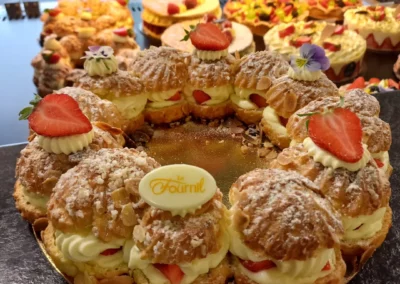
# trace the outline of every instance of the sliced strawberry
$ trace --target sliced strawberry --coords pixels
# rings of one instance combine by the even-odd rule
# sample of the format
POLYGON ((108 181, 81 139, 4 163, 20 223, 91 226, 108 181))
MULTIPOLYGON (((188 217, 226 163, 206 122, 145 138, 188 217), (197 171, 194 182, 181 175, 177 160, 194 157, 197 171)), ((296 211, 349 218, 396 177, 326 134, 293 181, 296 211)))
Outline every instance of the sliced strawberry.
POLYGON ((230 44, 231 43, 232 43, 234 38, 232 33, 232 29, 228 28, 227 29, 223 29, 222 31, 223 33, 227 38, 230 44))
POLYGON ((370 84, 378 84, 381 80, 377 78, 370 78, 369 83, 370 84))
POLYGON ((49 50, 46 50, 42 52, 42 56, 45 62, 49 64, 55 64, 59 62, 61 58, 60 54, 54 52, 49 50))
POLYGON ((384 6, 369 6, 368 5, 367 10, 372 11, 383 11, 385 10, 384 6))
POLYGON ((262 261, 258 262, 253 262, 249 260, 245 260, 239 259, 240 263, 248 270, 252 272, 256 273, 263 270, 267 270, 276 267, 276 265, 273 261, 267 260, 262 261))
POLYGON ((204 92, 200 90, 196 90, 192 92, 194 93, 192 94, 194 98, 198 104, 202 104, 202 103, 211 99, 211 97, 207 94, 204 92))
POLYGON ((184 5, 185 5, 187 9, 192 9, 196 7, 197 5, 197 0, 184 0, 184 5))
POLYGON ((285 126, 285 128, 288 122, 288 118, 286 118, 279 116, 279 118, 281 125, 285 126))
POLYGON ((330 266, 329 260, 323 268, 322 271, 329 271, 331 268, 331 264, 330 266))
POLYGON ((376 163, 378 167, 378 168, 382 168, 384 165, 384 164, 381 160, 377 159, 374 159, 374 160, 376 163))
POLYGON ((304 28, 314 28, 315 26, 315 22, 313 21, 309 21, 305 23, 304 28))
POLYGON ((104 256, 108 256, 113 255, 118 252, 121 251, 121 248, 117 248, 113 249, 108 249, 100 253, 100 254, 104 256))
POLYGON ((203 20, 205 23, 212 22, 218 18, 213 14, 209 13, 208 13, 203 16, 203 20))
POLYGON ((318 114, 312 115, 309 121, 309 136, 317 146, 329 152, 341 160, 350 163, 354 163, 360 160, 363 154, 362 139, 362 129, 360 120, 356 114, 347 109, 337 108, 332 111, 322 114, 318 114))
POLYGON ((347 87, 347 90, 358 89, 364 89, 365 87, 365 79, 362 77, 358 77, 354 82, 347 87))
POLYGON ((169 15, 173 15, 179 13, 180 11, 180 10, 179 6, 173 3, 168 3, 167 10, 167 11, 169 15))
POLYGON ((221 26, 223 29, 228 28, 232 28, 232 22, 228 20, 225 20, 221 25, 221 26))
POLYGON ((217 25, 210 23, 199 23, 196 27, 190 34, 190 38, 193 45, 199 50, 219 51, 227 48, 230 44, 228 39, 222 32, 217 25))
POLYGON ((128 29, 124 28, 120 28, 115 30, 114 29, 113 33, 119 36, 124 37, 129 36, 129 34, 128 29))
POLYGON ((37 105, 28 119, 30 128, 39 135, 50 137, 59 137, 80 134, 87 133, 92 129, 92 125, 86 116, 81 111, 77 102, 71 97, 65 94, 50 94, 43 98, 37 105))
POLYGON ((292 5, 288 5, 283 8, 283 9, 286 16, 288 16, 293 11, 293 7, 292 5))
POLYGON ((384 20, 386 16, 384 12, 374 12, 370 17, 372 20, 377 21, 382 21, 384 20))
POLYGON ((291 25, 279 31, 279 37, 282 38, 283 38, 292 34, 295 32, 295 28, 294 25, 291 25))
POLYGON ((168 99, 168 101, 177 101, 181 100, 181 93, 179 90, 178 92, 173 95, 173 96, 168 99))
POLYGON ((279 23, 280 21, 279 17, 276 15, 271 15, 271 22, 274 23, 279 23))
POLYGON ((388 87, 394 87, 395 89, 399 89, 399 83, 398 83, 391 79, 388 79, 388 87))
POLYGON ((250 100, 260 108, 265 108, 267 106, 266 99, 263 97, 257 94, 251 94, 249 98, 250 98, 250 100))
POLYGON ((305 36, 301 36, 296 39, 290 41, 291 45, 298 48, 302 46, 302 45, 307 43, 311 43, 311 37, 305 36))
POLYGON ((341 46, 340 44, 336 44, 328 42, 324 42, 323 44, 323 48, 333 52, 337 52, 337 51, 341 50, 341 46))
POLYGON ((44 11, 48 13, 50 17, 55 17, 61 13, 61 9, 57 8, 53 9, 48 9, 44 11))
POLYGON ((335 29, 335 30, 333 34, 334 35, 340 35, 344 33, 345 29, 345 27, 341 25, 338 25, 335 29))
POLYGON ((329 1, 327 0, 322 0, 318 2, 321 4, 320 5, 326 9, 328 9, 329 5, 329 1))
POLYGON ((122 6, 126 6, 128 2, 127 0, 117 0, 118 3, 122 6))
POLYGON ((166 278, 172 283, 170 284, 180 284, 184 276, 184 274, 178 265, 169 264, 154 264, 154 267, 158 269, 159 271, 163 273, 166 278))

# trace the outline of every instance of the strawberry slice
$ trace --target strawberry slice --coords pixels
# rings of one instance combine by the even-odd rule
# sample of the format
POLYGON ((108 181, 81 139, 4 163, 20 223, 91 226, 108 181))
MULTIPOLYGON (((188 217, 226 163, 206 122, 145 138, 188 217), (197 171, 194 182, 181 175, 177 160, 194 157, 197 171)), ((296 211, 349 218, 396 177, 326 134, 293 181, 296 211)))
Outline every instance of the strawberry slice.
POLYGON ((120 28, 113 31, 113 33, 117 35, 122 37, 126 37, 132 35, 132 30, 125 28, 120 28))
POLYGON ((292 5, 288 5, 283 8, 283 9, 286 16, 288 16, 293 11, 293 7, 292 5))
POLYGON ((281 125, 285 126, 285 128, 288 122, 288 118, 286 118, 279 116, 279 118, 281 125))
POLYGON ((252 272, 256 273, 263 270, 267 270, 276 267, 276 265, 273 261, 267 260, 262 261, 258 262, 254 262, 249 260, 245 260, 239 259, 240 263, 248 270, 252 272))
POLYGON ((340 44, 336 44, 328 42, 324 42, 323 44, 323 48, 333 52, 337 52, 337 51, 341 50, 341 46, 340 44))
POLYGON ((320 5, 326 9, 328 9, 329 5, 329 1, 327 0, 322 0, 318 3, 320 3, 320 5))
POLYGON ((386 16, 384 12, 380 12, 380 11, 378 12, 374 12, 370 17, 372 20, 377 21, 382 21, 384 20, 386 16))
POLYGON ((370 78, 369 83, 370 84, 379 84, 379 83, 381 80, 377 78, 370 78))
POLYGON ((384 164, 381 160, 377 159, 374 158, 374 160, 376 163, 378 167, 378 168, 382 168, 384 165, 384 164))
POLYGON ((304 28, 314 28, 315 26, 315 22, 313 21, 309 21, 305 23, 304 28))
POLYGON ((177 101, 181 100, 181 93, 179 90, 178 92, 173 95, 173 96, 168 99, 168 101, 177 101))
POLYGON ((222 29, 228 28, 232 28, 232 22, 228 20, 225 20, 221 25, 222 29))
POLYGON ((44 11, 48 13, 50 17, 55 17, 61 13, 61 9, 57 8, 53 8, 55 9, 47 9, 44 11))
POLYGON ((171 283, 172 284, 180 284, 184 276, 184 274, 178 265, 169 264, 153 264, 155 268, 157 268, 160 272, 164 274, 164 275, 171 283))
POLYGON ((49 50, 46 50, 42 52, 42 56, 45 62, 49 64, 55 64, 59 62, 61 58, 60 54, 54 52, 49 50))
POLYGON ((266 99, 263 97, 257 94, 251 94, 249 98, 252 102, 258 106, 258 108, 265 108, 267 106, 266 99))
POLYGON ((327 151, 339 159, 349 163, 354 163, 360 160, 363 154, 362 139, 362 129, 360 120, 357 115, 347 109, 337 108, 332 111, 322 114, 318 114, 312 115, 309 121, 309 136, 317 146, 327 151))
POLYGON ((362 77, 358 77, 354 82, 347 87, 347 90, 358 89, 364 89, 365 87, 365 79, 362 77))
POLYGON ((393 80, 392 79, 388 79, 388 86, 390 87, 394 87, 395 89, 399 89, 399 84, 393 80))
POLYGON ((197 5, 197 0, 184 0, 184 5, 185 5, 187 9, 192 9, 196 7, 197 5))
POLYGON ((117 0, 118 3, 122 6, 126 6, 128 2, 129 1, 123 0, 117 0))
POLYGON ((290 41, 291 45, 298 48, 302 46, 302 45, 307 43, 311 43, 311 37, 305 36, 301 36, 297 38, 298 39, 292 40, 290 41))
POLYGON ((73 135, 87 133, 92 129, 92 125, 86 116, 81 111, 77 102, 71 97, 65 94, 49 94, 39 102, 28 119, 30 128, 39 135, 50 137, 60 137, 73 135))
POLYGON ((109 256, 113 255, 118 252, 121 251, 121 248, 110 248, 112 249, 108 249, 100 253, 101 255, 105 256, 109 256))
POLYGON ((209 13, 205 14, 203 17, 203 21, 206 23, 212 22, 218 18, 213 14, 209 13))
POLYGON ((172 15, 176 14, 180 12, 180 10, 179 6, 173 3, 168 3, 167 9, 167 13, 170 15, 172 15))
POLYGON ((338 25, 335 29, 335 30, 333 34, 334 35, 340 35, 344 33, 345 29, 345 27, 341 25, 338 25))
POLYGON ((207 94, 204 92, 200 90, 194 90, 192 96, 193 94, 193 96, 198 104, 202 104, 202 103, 211 99, 211 97, 207 94))
POLYGON ((329 260, 323 268, 322 271, 327 271, 331 269, 331 264, 330 266, 329 260))
POLYGON ((190 34, 190 39, 193 45, 199 50, 218 51, 226 49, 230 44, 228 39, 222 32, 218 27, 218 26, 212 23, 199 23, 196 27, 190 34))
POLYGON ((295 28, 294 25, 291 25, 279 31, 279 37, 282 38, 283 38, 292 34, 295 32, 295 28))

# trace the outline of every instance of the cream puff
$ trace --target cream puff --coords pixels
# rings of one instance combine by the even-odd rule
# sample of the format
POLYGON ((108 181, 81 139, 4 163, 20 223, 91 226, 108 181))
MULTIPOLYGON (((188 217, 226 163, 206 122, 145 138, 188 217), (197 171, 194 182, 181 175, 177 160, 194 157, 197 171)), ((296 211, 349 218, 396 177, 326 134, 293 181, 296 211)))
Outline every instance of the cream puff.
POLYGON ((112 40, 113 42, 112 47, 117 55, 121 49, 130 49, 132 50, 139 49, 138 45, 135 41, 133 37, 134 34, 132 29, 130 28, 123 28, 125 27, 113 30, 112 40))
MULTIPOLYGON (((367 146, 369 151, 380 169, 390 178, 392 167, 390 164, 388 151, 391 145, 392 139, 390 125, 379 118, 379 114, 380 108, 379 103, 376 98, 359 89, 348 91, 343 98, 342 107, 350 110, 357 114, 361 121, 363 134, 363 141, 367 146)), ((307 117, 301 115, 308 113, 322 112, 325 109, 334 107, 340 105, 340 98, 336 97, 330 97, 314 101, 296 112, 289 120, 287 126, 288 134, 294 143, 301 143, 309 136, 306 125, 307 117)))
POLYGON ((81 41, 77 35, 73 34, 72 35, 68 35, 61 38, 59 42, 62 47, 66 50, 71 60, 73 67, 77 68, 82 66, 83 62, 82 62, 81 58, 83 55, 84 49, 81 41))
POLYGON ((145 119, 151 123, 158 124, 170 123, 181 119, 185 117, 189 114, 188 103, 184 100, 182 92, 185 83, 188 79, 188 72, 186 62, 187 55, 184 54, 175 49, 164 47, 150 47, 150 49, 144 50, 136 55, 128 69, 130 73, 141 78, 144 86, 143 93, 148 99, 145 111, 145 119))
POLYGON ((79 87, 91 91, 102 99, 106 99, 114 103, 123 116, 130 124, 124 129, 128 133, 132 133, 143 125, 144 121, 143 111, 146 105, 147 99, 147 95, 143 93, 143 86, 140 79, 125 71, 118 70, 118 64, 117 60, 113 54, 113 49, 110 47, 91 46, 90 51, 86 51, 86 59, 84 65, 86 75, 79 78, 78 82, 75 83, 75 87, 79 87))
POLYGON ((229 230, 231 238, 230 251, 233 256, 233 268, 236 284, 294 284, 308 284, 343 283, 346 267, 340 252, 340 240, 343 235, 343 229, 340 217, 328 201, 323 199, 314 183, 297 173, 273 169, 256 169, 240 177, 232 186, 229 193, 231 219, 229 230))
POLYGON ((270 168, 282 169, 288 171, 295 171, 315 182, 324 197, 331 202, 334 208, 341 214, 344 230, 344 237, 341 243, 342 252, 347 258, 364 259, 370 257, 375 250, 381 245, 385 238, 391 225, 392 212, 389 206, 391 191, 389 182, 386 176, 381 172, 369 151, 367 146, 363 141, 363 134, 361 122, 357 115, 349 109, 344 108, 338 103, 335 107, 325 107, 319 112, 309 114, 308 129, 309 136, 301 143, 284 150, 278 155, 277 159, 270 164, 270 168))
POLYGON ((59 37, 63 37, 74 33, 78 28, 82 26, 82 20, 79 18, 71 16, 64 16, 56 21, 54 24, 53 31, 59 37))
POLYGON ((286 123, 290 116, 298 110, 314 100, 324 97, 332 97, 339 96, 338 88, 321 72, 329 68, 329 59, 326 57, 324 49, 316 45, 304 44, 300 49, 300 57, 293 57, 291 61, 291 68, 289 68, 287 75, 281 77, 275 81, 273 86, 266 92, 265 96, 268 106, 264 109, 261 123, 262 129, 272 143, 283 149, 289 146, 290 142, 290 138, 287 133, 286 127, 286 123))
POLYGON ((82 55, 84 50, 85 52, 90 46, 94 46, 98 45, 96 41, 96 29, 93 27, 79 27, 81 28, 77 28, 77 35, 80 41, 82 48, 82 55))
POLYGON ((270 89, 274 81, 280 77, 287 74, 289 67, 289 65, 284 58, 275 53, 265 51, 261 51, 249 55, 241 59, 239 63, 239 67, 237 71, 233 85, 234 87, 234 92, 231 96, 232 106, 235 110, 235 114, 239 119, 247 124, 257 124, 261 120, 263 110, 267 105, 265 96, 266 92, 270 89))
POLYGON ((24 109, 21 118, 28 118, 30 127, 34 133, 32 141, 22 150, 16 166, 16 180, 14 195, 16 206, 23 218, 32 223, 36 220, 46 216, 46 205, 54 187, 61 175, 74 166, 86 155, 92 151, 96 151, 102 148, 120 148, 124 143, 124 139, 121 134, 122 132, 105 125, 96 123, 91 124, 86 116, 82 113, 77 102, 72 98, 64 94, 51 94, 37 103, 33 110, 24 109), (45 112, 51 107, 55 113, 45 112), (55 117, 57 112, 63 114, 55 117))
POLYGON ((42 71, 44 63, 43 57, 42 57, 41 53, 39 53, 32 59, 31 64, 31 65, 34 69, 33 81, 36 87, 38 87, 39 83, 39 79, 41 76, 42 71))
POLYGON ((124 247, 127 241, 131 239, 134 226, 138 223, 137 214, 133 206, 139 199, 137 184, 144 175, 160 165, 143 152, 125 148, 123 149, 102 149, 97 152, 93 152, 76 166, 61 176, 54 189, 48 205, 48 212, 49 226, 42 233, 42 239, 47 252, 60 270, 69 276, 74 277, 82 273, 89 275, 98 280, 113 278, 116 276, 128 274, 128 266, 126 262, 124 247))
POLYGON ((103 31, 101 30, 111 29, 115 27, 116 23, 116 19, 109 15, 102 15, 96 19, 93 24, 97 31, 103 31))

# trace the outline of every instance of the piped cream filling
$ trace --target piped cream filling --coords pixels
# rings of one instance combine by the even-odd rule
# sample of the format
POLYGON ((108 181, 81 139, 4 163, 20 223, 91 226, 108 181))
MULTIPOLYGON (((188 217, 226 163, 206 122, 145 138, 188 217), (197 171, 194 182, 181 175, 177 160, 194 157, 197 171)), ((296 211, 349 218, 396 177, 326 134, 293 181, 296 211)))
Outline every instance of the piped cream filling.
POLYGON ((117 249, 121 247, 125 244, 126 240, 117 240, 106 243, 98 239, 92 233, 86 236, 82 236, 77 234, 65 234, 60 231, 55 231, 55 242, 57 247, 67 259, 78 262, 89 262, 97 264, 102 267, 107 268, 115 267, 123 263, 124 260, 122 251, 115 253, 114 255, 106 256, 101 255, 100 253, 108 249, 117 249))
POLYGON ((37 135, 37 141, 40 146, 47 152, 52 153, 59 154, 63 153, 67 155, 80 151, 87 147, 92 141, 94 137, 94 133, 93 128, 90 132, 82 134, 73 135, 62 137, 49 137, 37 135))
POLYGON ((175 95, 176 93, 180 91, 180 89, 174 89, 170 90, 161 92, 155 92, 147 93, 149 100, 149 101, 145 107, 155 109, 159 109, 163 108, 182 103, 184 101, 183 96, 183 94, 181 94, 181 99, 177 101, 171 101, 167 100, 169 99, 175 95))
MULTIPOLYGON (((228 251, 229 247, 229 236, 227 232, 225 232, 220 239, 221 249, 217 253, 211 254, 204 258, 196 259, 189 263, 183 263, 177 264, 183 272, 184 276, 180 284, 189 284, 196 280, 196 278, 200 275, 208 273, 210 269, 217 267, 222 261, 225 257, 228 251)), ((140 269, 149 280, 153 284, 170 284, 169 280, 157 269, 153 266, 149 260, 141 259, 139 249, 132 243, 129 245, 131 246, 128 264, 129 268, 134 269, 140 269)))
POLYGON ((265 108, 263 112, 263 117, 269 124, 279 136, 284 137, 288 137, 288 135, 286 127, 281 124, 279 117, 274 109, 268 106, 268 107, 265 108))
POLYGON ((44 48, 47 50, 57 51, 61 49, 62 47, 60 43, 54 38, 50 38, 44 42, 44 48))
POLYGON ((136 117, 142 113, 146 105, 147 101, 147 96, 146 94, 142 94, 140 95, 136 95, 125 97, 120 97, 111 99, 111 101, 115 104, 117 108, 123 116, 123 117, 127 119, 131 119, 136 117))
POLYGON ((371 155, 374 159, 378 159, 383 163, 383 167, 379 169, 386 173, 389 167, 390 163, 389 155, 388 151, 384 151, 384 152, 375 153, 371 153, 371 155))
POLYGON ((88 58, 85 60, 84 67, 85 71, 87 72, 89 76, 100 76, 102 77, 113 74, 113 73, 117 72, 118 68, 118 62, 116 58, 112 55, 108 58, 88 58))
POLYGON ((369 215, 363 215, 356 217, 349 217, 343 216, 342 219, 343 225, 345 232, 344 236, 344 240, 349 240, 354 241, 371 238, 378 232, 382 229, 383 221, 386 211, 386 207, 382 207, 374 212, 373 214, 369 215))
POLYGON ((219 104, 227 101, 233 93, 233 89, 231 85, 226 85, 222 86, 203 89, 196 89, 189 85, 186 85, 184 89, 184 95, 186 100, 191 103, 196 104, 197 104, 193 96, 193 91, 196 90, 200 90, 204 92, 210 96, 210 99, 202 103, 201 105, 209 105, 207 106, 219 104))
POLYGON ((295 80, 310 81, 315 81, 321 78, 322 74, 322 73, 320 70, 311 72, 312 71, 309 71, 305 68, 300 69, 295 71, 294 69, 290 67, 288 70, 288 76, 293 79, 295 80))
POLYGON ((116 43, 126 43, 128 41, 128 37, 127 36, 125 37, 117 35, 113 33, 113 41, 116 43))
POLYGON ((248 99, 242 99, 238 96, 236 94, 232 94, 231 96, 231 100, 234 104, 243 109, 250 110, 258 109, 258 106, 250 100, 248 99))
POLYGON ((211 51, 194 49, 194 55, 200 59, 203 60, 211 60, 209 61, 219 60, 219 59, 227 56, 228 54, 228 49, 226 49, 219 51, 211 51))
POLYGON ((23 187, 23 192, 25 201, 28 202, 35 207, 36 207, 45 211, 47 210, 47 204, 49 200, 49 196, 43 195, 28 191, 24 185, 23 187))
POLYGON ((78 29, 78 37, 82 39, 86 39, 90 38, 95 34, 96 30, 97 29, 90 27, 86 27, 88 28, 82 28, 78 29))
POLYGON ((362 144, 364 151, 362 158, 358 161, 354 163, 349 163, 341 160, 330 153, 322 149, 315 144, 309 136, 302 142, 309 155, 313 157, 314 161, 318 162, 325 166, 325 167, 329 167, 334 169, 339 168, 344 168, 350 171, 357 171, 365 167, 370 160, 371 160, 371 156, 366 146, 368 145, 362 144))

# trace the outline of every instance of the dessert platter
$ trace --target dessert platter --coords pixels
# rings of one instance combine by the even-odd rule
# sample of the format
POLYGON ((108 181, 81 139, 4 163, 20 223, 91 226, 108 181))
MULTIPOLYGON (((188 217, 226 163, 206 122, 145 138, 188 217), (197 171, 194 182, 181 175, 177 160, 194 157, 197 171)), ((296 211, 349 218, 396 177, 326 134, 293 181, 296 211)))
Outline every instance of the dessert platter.
MULTIPOLYGON (((45 254, 69 283, 82 284, 131 283, 144 284, 222 284, 233 280, 236 284, 300 283, 305 284, 345 283, 351 280, 382 245, 392 224, 391 187, 389 180, 393 171, 388 152, 392 143, 391 125, 379 118, 380 105, 377 99, 362 89, 340 90, 329 78, 330 71, 338 63, 344 65, 326 44, 346 46, 345 36, 360 37, 354 32, 323 23, 299 22, 283 29, 288 33, 298 25, 311 25, 316 41, 304 42, 283 55, 270 49, 241 56, 239 49, 229 50, 235 41, 234 23, 205 19, 183 31, 182 39, 191 43, 179 49, 163 40, 166 46, 149 48, 138 52, 122 64, 118 57, 124 49, 133 49, 113 41, 109 44, 87 45, 82 69, 69 79, 69 84, 50 86, 20 112, 20 119, 28 119, 30 133, 29 142, 19 155, 15 171, 16 179, 13 196, 22 218, 32 225, 45 254)), ((171 1, 144 1, 143 18, 169 24, 198 17, 196 9, 216 10, 206 0, 194 6, 186 1, 175 5, 180 9, 172 14, 171 1)), ((55 35, 46 38, 41 56, 53 67, 51 74, 57 74, 63 64, 72 64, 67 51, 55 35)), ((49 80, 39 77, 39 88, 49 80)))

